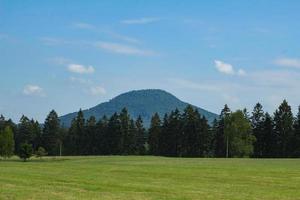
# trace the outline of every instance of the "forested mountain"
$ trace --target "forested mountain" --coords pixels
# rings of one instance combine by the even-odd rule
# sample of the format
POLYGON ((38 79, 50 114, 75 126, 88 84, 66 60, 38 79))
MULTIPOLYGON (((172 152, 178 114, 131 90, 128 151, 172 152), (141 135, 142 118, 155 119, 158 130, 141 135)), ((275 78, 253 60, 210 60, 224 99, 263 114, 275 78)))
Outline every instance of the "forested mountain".
MULTIPOLYGON (((173 95, 165 91, 157 89, 148 89, 146 90, 141 90, 131 91, 120 95, 107 102, 98 105, 92 108, 82 111, 86 119, 92 116, 95 116, 97 120, 101 118, 105 115, 108 117, 112 116, 114 113, 119 112, 125 107, 127 108, 130 115, 133 119, 137 119, 140 114, 144 122, 144 127, 149 127, 151 118, 157 112, 161 118, 167 113, 169 113, 177 108, 179 111, 183 111, 187 107, 188 103, 183 102, 173 95)), ((214 119, 218 117, 217 115, 213 113, 198 107, 194 106, 198 111, 202 115, 207 119, 209 123, 212 123, 214 119)), ((61 122, 64 126, 69 127, 73 118, 75 118, 78 112, 76 112, 59 117, 61 122)))

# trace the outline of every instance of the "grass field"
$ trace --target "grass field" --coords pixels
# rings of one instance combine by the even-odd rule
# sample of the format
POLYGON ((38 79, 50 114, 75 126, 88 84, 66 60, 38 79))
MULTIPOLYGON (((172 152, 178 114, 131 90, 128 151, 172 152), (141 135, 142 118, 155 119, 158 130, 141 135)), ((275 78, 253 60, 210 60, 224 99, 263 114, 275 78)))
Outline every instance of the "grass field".
POLYGON ((42 160, 33 160, 24 163, 17 160, 0 161, 0 199, 34 199, 38 200, 45 199, 118 199, 123 200, 146 199, 212 199, 216 200, 223 199, 233 200, 238 199, 244 199, 293 200, 300 199, 300 160, 278 159, 264 159, 260 160, 250 159, 192 159, 152 157, 125 157, 80 157, 46 158, 42 160))

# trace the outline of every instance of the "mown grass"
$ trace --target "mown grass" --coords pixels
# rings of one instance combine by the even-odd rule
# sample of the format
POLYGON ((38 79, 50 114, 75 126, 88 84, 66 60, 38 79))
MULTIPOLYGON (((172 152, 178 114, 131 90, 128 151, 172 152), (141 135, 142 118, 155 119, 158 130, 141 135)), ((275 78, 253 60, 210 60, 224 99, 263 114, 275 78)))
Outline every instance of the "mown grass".
POLYGON ((99 199, 108 200, 113 199, 128 200, 143 199, 141 200, 178 199, 186 200, 191 199, 212 199, 217 200, 224 199, 233 200, 238 199, 295 200, 300 199, 300 160, 294 159, 226 159, 174 158, 153 157, 147 156, 143 157, 125 156, 110 156, 106 157, 72 157, 35 159, 28 162, 22 162, 17 159, 0 160, 0 199, 34 199, 38 200, 49 199, 99 199))

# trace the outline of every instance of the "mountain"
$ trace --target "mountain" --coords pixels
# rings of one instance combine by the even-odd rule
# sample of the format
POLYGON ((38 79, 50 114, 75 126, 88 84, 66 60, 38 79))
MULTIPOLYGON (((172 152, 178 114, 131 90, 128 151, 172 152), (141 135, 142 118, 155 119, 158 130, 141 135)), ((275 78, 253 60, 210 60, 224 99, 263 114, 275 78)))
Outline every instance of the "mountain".
MULTIPOLYGON (((107 102, 102 103, 96 106, 89 109, 83 111, 85 118, 89 118, 91 116, 95 116, 98 120, 104 116, 102 115, 111 116, 114 112, 119 112, 125 107, 128 109, 130 116, 136 119, 140 114, 144 122, 145 127, 149 127, 152 115, 156 112, 162 117, 163 117, 165 113, 169 113, 173 110, 177 108, 181 111, 189 104, 180 100, 173 95, 165 91, 157 89, 147 89, 145 90, 141 90, 131 91, 120 95, 107 102)), ((64 126, 69 127, 73 118, 75 118, 78 112, 74 112, 60 117, 61 122, 64 126)), ((213 113, 198 107, 193 106, 199 110, 200 114, 204 115, 210 123, 219 116, 213 113)))

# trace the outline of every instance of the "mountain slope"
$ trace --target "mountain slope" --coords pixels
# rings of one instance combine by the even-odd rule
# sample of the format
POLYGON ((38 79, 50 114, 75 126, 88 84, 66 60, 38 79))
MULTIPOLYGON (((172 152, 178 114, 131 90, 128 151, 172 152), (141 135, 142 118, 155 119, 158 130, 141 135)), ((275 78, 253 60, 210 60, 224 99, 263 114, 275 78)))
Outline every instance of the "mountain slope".
MULTIPOLYGON (((168 113, 177 108, 181 111, 189 104, 181 101, 173 95, 165 91, 156 89, 148 89, 144 90, 131 91, 120 95, 107 102, 98 105, 92 108, 83 111, 85 118, 89 118, 90 116, 94 116, 99 120, 103 115, 110 116, 115 112, 119 112, 125 107, 127 108, 131 116, 135 119, 140 115, 142 116, 145 126, 149 128, 151 118, 156 111, 162 118, 166 112, 168 113)), ((76 117, 77 112, 61 116, 60 119, 64 126, 70 126, 72 119, 76 117)), ((201 108, 196 107, 202 115, 203 115, 207 118, 210 123, 217 117, 217 115, 201 108)))

